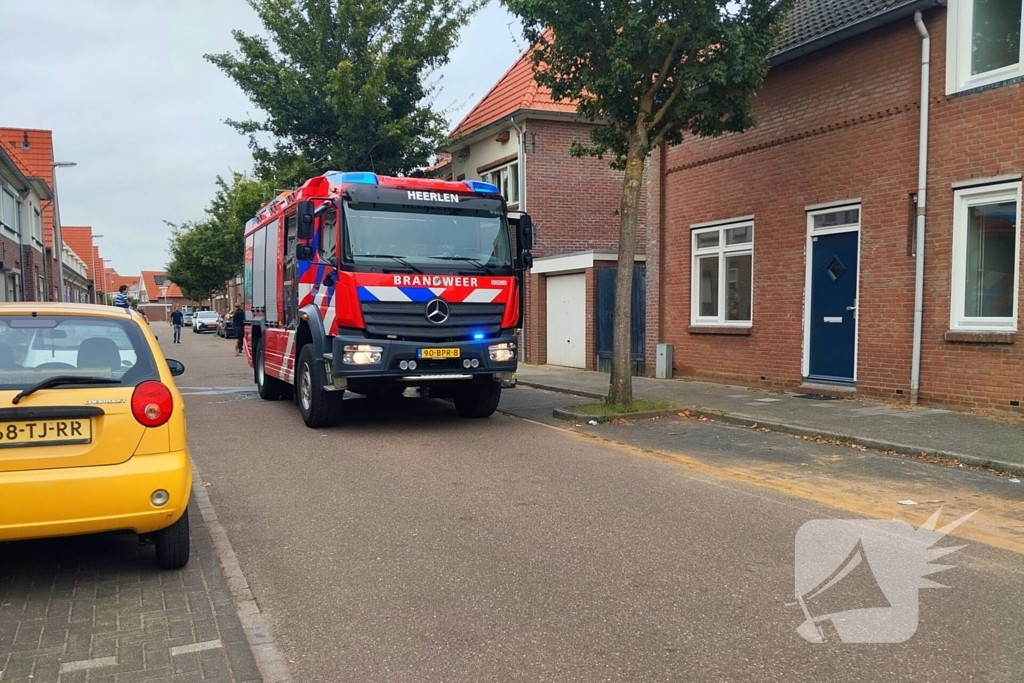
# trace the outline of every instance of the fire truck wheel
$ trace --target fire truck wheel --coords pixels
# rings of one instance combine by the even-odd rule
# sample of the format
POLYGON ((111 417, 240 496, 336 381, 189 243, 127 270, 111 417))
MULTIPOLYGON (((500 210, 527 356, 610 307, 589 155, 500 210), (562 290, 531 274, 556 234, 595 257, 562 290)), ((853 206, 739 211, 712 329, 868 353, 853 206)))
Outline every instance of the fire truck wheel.
POLYGON ((256 381, 259 394, 262 399, 270 401, 277 400, 281 398, 287 385, 282 380, 266 375, 263 347, 263 339, 257 341, 254 358, 256 381))
POLYGON ((296 370, 296 388, 297 400, 301 416, 308 427, 318 428, 336 425, 341 417, 343 392, 326 392, 319 383, 315 381, 315 365, 312 344, 303 345, 299 355, 296 370))
POLYGON ((483 418, 491 416, 497 408, 501 394, 501 385, 496 382, 491 381, 481 384, 471 384, 457 389, 453 397, 453 401, 457 411, 462 417, 471 418, 483 418))

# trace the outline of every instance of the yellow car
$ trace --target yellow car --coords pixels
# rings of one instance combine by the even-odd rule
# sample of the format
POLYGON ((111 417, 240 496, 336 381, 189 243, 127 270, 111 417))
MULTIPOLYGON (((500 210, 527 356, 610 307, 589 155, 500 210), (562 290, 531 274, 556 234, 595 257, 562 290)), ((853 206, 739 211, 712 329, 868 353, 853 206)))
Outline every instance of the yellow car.
POLYGON ((165 359, 149 326, 138 313, 117 307, 50 303, 0 303, 0 541, 130 530, 155 544, 157 565, 165 569, 183 568, 189 559, 189 526, 187 510, 192 481, 183 402, 172 378, 185 371, 181 362, 165 359))

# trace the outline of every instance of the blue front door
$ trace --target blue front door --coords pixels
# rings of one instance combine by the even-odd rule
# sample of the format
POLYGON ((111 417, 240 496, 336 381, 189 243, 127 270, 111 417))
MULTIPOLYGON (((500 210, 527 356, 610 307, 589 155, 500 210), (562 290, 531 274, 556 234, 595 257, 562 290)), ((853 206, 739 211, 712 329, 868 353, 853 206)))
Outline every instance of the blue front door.
POLYGON ((856 345, 856 309, 858 266, 858 231, 816 236, 812 238, 812 259, 809 364, 809 379, 836 382, 853 383, 856 345))

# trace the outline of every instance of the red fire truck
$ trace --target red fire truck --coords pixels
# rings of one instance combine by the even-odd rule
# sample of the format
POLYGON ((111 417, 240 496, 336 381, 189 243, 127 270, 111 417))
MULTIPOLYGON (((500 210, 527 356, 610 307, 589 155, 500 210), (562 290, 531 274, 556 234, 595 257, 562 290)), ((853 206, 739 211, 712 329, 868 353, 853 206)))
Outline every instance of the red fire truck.
POLYGON ((346 390, 372 397, 398 397, 410 386, 431 397, 452 399, 460 415, 485 418, 495 411, 503 387, 514 387, 518 355, 516 330, 520 328, 523 311, 523 273, 531 266, 532 225, 528 214, 510 214, 498 188, 488 183, 387 177, 365 172, 327 172, 278 197, 247 223, 245 231, 245 348, 261 398, 271 400, 293 396, 308 427, 336 424, 343 411, 342 399, 346 390))

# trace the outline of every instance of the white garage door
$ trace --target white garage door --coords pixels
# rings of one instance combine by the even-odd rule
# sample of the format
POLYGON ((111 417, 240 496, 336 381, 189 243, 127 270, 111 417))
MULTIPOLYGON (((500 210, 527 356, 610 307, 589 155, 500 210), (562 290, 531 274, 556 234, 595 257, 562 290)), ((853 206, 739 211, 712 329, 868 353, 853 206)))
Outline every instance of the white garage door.
POLYGON ((549 364, 581 368, 586 367, 585 320, 585 274, 572 274, 568 275, 549 276, 547 280, 547 360, 549 364))

